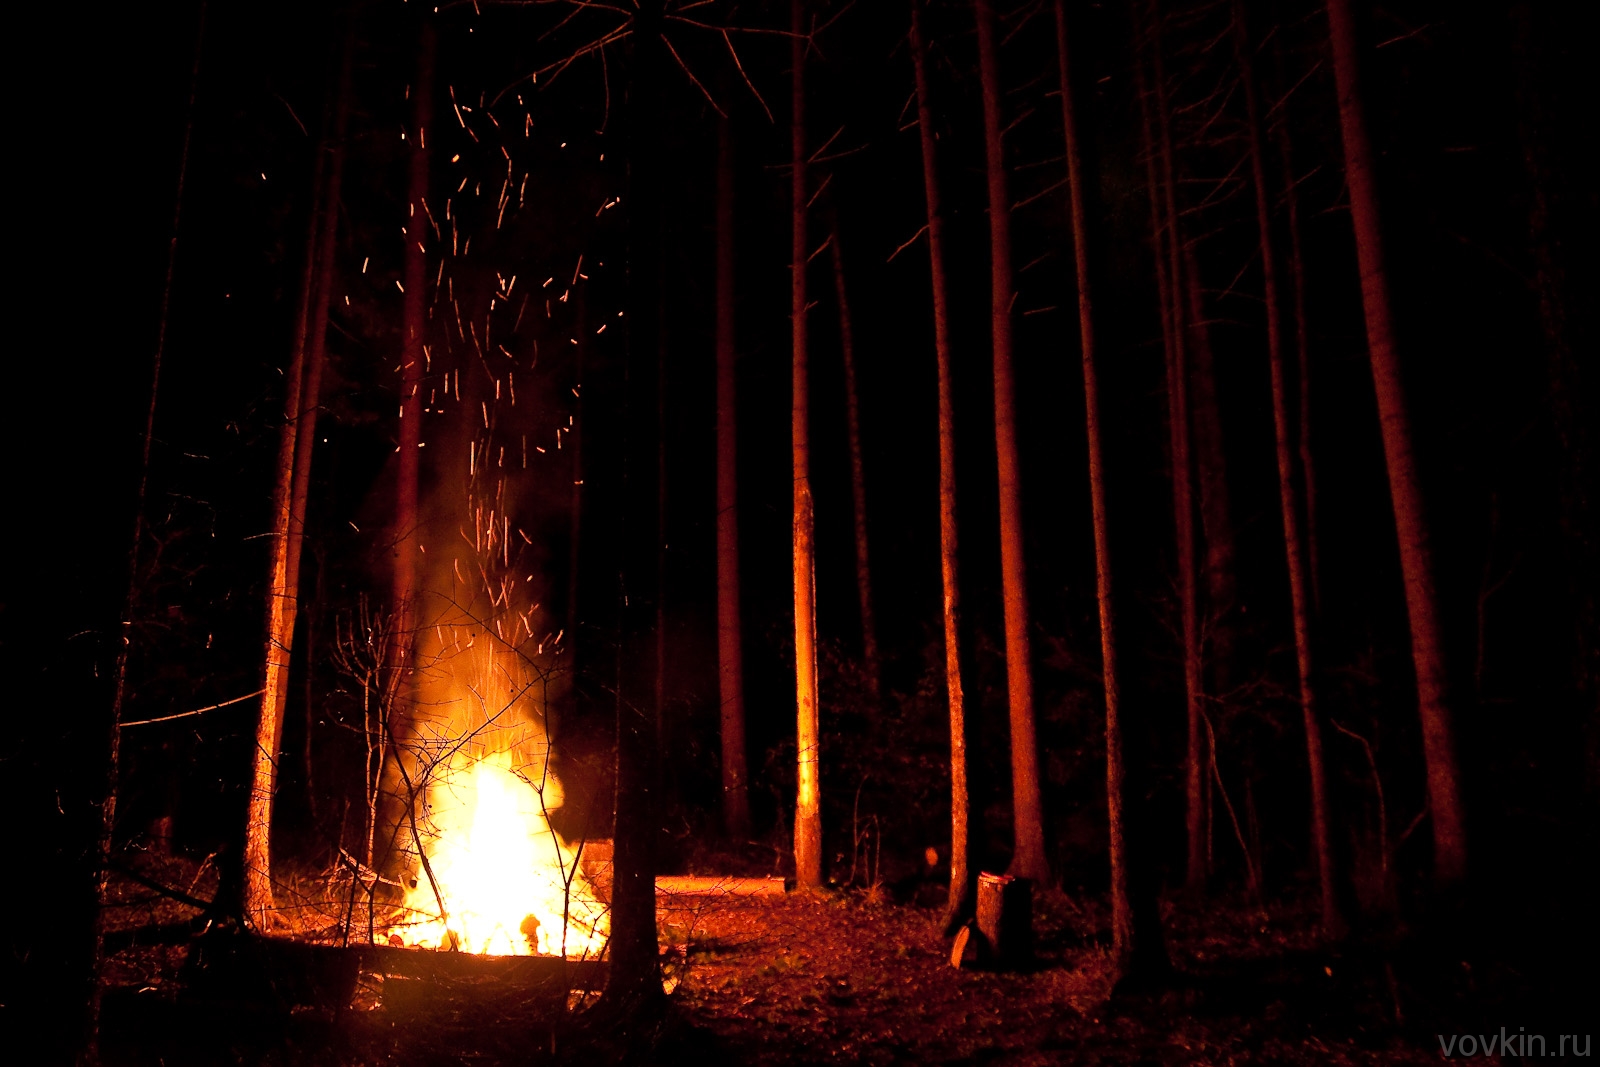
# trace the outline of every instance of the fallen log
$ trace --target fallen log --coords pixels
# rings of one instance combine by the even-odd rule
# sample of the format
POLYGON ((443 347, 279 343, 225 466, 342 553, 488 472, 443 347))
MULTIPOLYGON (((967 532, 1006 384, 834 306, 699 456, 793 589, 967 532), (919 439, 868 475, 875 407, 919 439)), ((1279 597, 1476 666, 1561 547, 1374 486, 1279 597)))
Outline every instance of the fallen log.
POLYGON ((330 945, 242 933, 235 930, 215 930, 197 940, 186 965, 186 983, 192 991, 213 999, 275 1003, 283 1008, 310 1007, 340 1012, 350 1005, 362 975, 415 983, 417 987, 443 990, 465 986, 482 990, 513 989, 532 1000, 547 1002, 551 1011, 564 1010, 567 992, 602 990, 607 972, 605 961, 538 956, 484 956, 470 953, 376 945, 330 945))
POLYGON ((680 876, 657 876, 656 881, 656 891, 658 895, 677 896, 712 896, 757 897, 782 896, 788 889, 788 882, 780 877, 680 876))
POLYGON ((356 953, 360 970, 367 973, 436 981, 463 979, 477 980, 490 979, 533 985, 551 984, 566 989, 598 990, 605 984, 606 964, 599 960, 575 960, 552 956, 489 956, 463 952, 376 945, 342 947, 334 946, 307 946, 319 950, 356 953))
POLYGON ((185 944, 203 931, 208 921, 203 915, 191 919, 165 923, 150 924, 126 929, 108 931, 105 935, 105 951, 109 954, 135 947, 146 947, 160 945, 168 946, 185 944))

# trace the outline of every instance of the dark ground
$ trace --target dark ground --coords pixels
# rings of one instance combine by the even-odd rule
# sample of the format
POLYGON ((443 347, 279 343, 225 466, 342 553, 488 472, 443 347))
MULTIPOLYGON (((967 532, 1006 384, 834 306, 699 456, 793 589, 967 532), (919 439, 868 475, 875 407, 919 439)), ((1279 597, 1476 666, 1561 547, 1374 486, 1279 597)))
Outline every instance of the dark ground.
MULTIPOLYGON (((275 1007, 265 986, 223 988, 183 967, 191 943, 124 949, 115 959, 106 1022, 105 1060, 113 1064, 773 1063, 950 1064, 1317 1064, 1438 1062, 1438 1034, 1523 1028, 1553 1033, 1583 1019, 1583 978, 1530 971, 1527 964, 1458 959, 1421 937, 1365 939, 1337 952, 1320 951, 1307 937, 1312 916, 1292 907, 1260 909, 1239 901, 1166 909, 1176 977, 1163 992, 1111 996, 1101 914, 1059 893, 1045 892, 1036 900, 1037 962, 1024 974, 952 969, 938 926, 937 889, 924 884, 920 897, 898 902, 884 890, 772 898, 681 898, 660 911, 667 974, 678 981, 663 1018, 607 1019, 585 1005, 554 1024, 533 991, 495 982, 435 986, 364 977, 353 1007, 337 1016, 325 1006, 275 1007)), ((172 924, 199 913, 124 880, 122 927, 172 924)), ((131 860, 166 883, 209 896, 210 871, 145 853, 131 860)))

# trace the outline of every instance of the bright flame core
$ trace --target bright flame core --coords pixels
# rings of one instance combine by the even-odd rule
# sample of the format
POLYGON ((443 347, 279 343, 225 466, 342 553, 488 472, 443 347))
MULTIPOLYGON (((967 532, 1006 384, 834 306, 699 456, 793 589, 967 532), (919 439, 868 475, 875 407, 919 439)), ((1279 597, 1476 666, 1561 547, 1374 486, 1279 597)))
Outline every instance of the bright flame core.
POLYGON ((416 886, 408 890, 405 905, 419 920, 387 931, 409 945, 497 955, 542 955, 593 958, 603 950, 609 937, 609 913, 578 866, 578 855, 549 823, 547 815, 561 804, 560 786, 545 761, 540 761, 537 778, 514 766, 510 750, 470 757, 460 754, 435 778, 428 792, 427 867, 418 870, 416 886))

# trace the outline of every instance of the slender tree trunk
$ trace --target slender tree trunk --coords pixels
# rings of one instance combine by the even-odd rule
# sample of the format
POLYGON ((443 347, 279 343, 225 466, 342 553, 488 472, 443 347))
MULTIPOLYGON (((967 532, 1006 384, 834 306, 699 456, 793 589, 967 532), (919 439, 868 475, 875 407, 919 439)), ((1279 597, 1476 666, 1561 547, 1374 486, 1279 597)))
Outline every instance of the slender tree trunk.
MULTIPOLYGON (((1203 683, 1196 573, 1195 520, 1188 403, 1186 333, 1182 303, 1183 281, 1178 217, 1159 30, 1160 11, 1153 1, 1148 8, 1148 34, 1154 74, 1152 91, 1139 87, 1159 294, 1162 305, 1169 409, 1168 420, 1184 673, 1187 748, 1185 762, 1186 832, 1186 887, 1192 892, 1203 891, 1206 877, 1204 778, 1208 761, 1203 723, 1203 683)), ((1137 81, 1144 82, 1143 65, 1135 60, 1137 81)))
POLYGON ((937 171, 937 158, 925 39, 921 21, 923 0, 911 0, 911 47, 914 70, 927 219, 938 398, 940 556, 945 674, 950 733, 951 802, 952 824, 949 897, 945 915, 945 934, 951 934, 972 915, 975 904, 975 867, 969 830, 970 810, 967 751, 967 729, 960 653, 959 612, 957 489, 948 286, 945 261, 944 226, 937 171))
MULTIPOLYGON (((309 312, 301 412, 298 416, 285 571, 286 588, 290 594, 284 605, 284 632, 292 649, 300 596, 300 566, 307 516, 322 376, 326 355, 326 338, 334 274, 351 85, 354 41, 353 18, 345 31, 331 137, 325 148, 328 155, 312 302, 309 312)), ((287 692, 277 710, 274 752, 280 747, 287 692)))
POLYGON ((1098 378, 1095 363, 1095 333, 1089 267, 1088 228, 1082 159, 1074 106, 1067 21, 1062 0, 1054 0, 1057 53, 1080 331, 1080 349, 1085 399, 1085 422, 1096 563, 1096 587, 1101 639, 1103 683, 1106 713, 1107 794, 1110 852, 1113 949, 1119 978, 1166 969, 1165 945, 1154 900, 1135 902, 1135 892, 1144 892, 1130 876, 1128 819, 1129 799, 1125 766, 1117 660, 1115 620, 1098 378))
POLYGON ((1011 873, 1046 883, 1050 876, 1044 842, 1041 789, 1034 710, 1016 410, 1010 309, 1015 295, 1011 260, 1010 203, 1002 142, 1001 87, 994 15, 991 0, 974 0, 983 106, 990 229, 992 338, 996 445, 999 492, 999 514, 1011 744, 1014 844, 1011 873))
POLYGON ((820 752, 815 602, 814 519, 810 474, 809 429, 809 385, 806 322, 807 293, 805 271, 808 258, 806 217, 807 197, 804 108, 804 64, 807 47, 803 0, 791 0, 791 235, 792 407, 791 434, 793 469, 793 574, 797 711, 797 796, 794 825, 796 880, 801 887, 821 887, 823 880, 822 842, 819 788, 820 752))
POLYGON ((90 1063, 99 1061, 99 1025, 102 1002, 110 860, 115 826, 120 770, 120 745, 134 610, 139 590, 139 563, 144 530, 144 512, 148 491, 151 451, 169 316, 183 202, 194 123, 194 116, 208 5, 202 0, 199 8, 173 208, 151 373, 126 565, 128 583, 121 608, 107 736, 105 782, 101 800, 93 870, 95 904, 88 976, 89 992, 81 1052, 90 1063))
POLYGON ((289 579, 295 462, 306 371, 307 342, 310 331, 321 228, 331 222, 324 176, 329 153, 326 132, 313 160, 312 201, 290 360, 286 373, 283 417, 274 469, 268 575, 262 699, 255 724, 251 782, 239 883, 245 922, 264 932, 274 905, 271 882, 270 847, 272 806, 276 789, 278 749, 288 689, 295 593, 289 579))
POLYGON ((1409 620, 1434 840, 1435 879, 1444 888, 1463 884, 1467 871, 1467 843, 1434 570, 1429 528, 1426 520, 1390 302, 1376 183, 1376 165, 1360 98, 1358 49, 1351 0, 1326 0, 1350 200, 1372 369, 1396 526, 1409 620))
MULTIPOLYGON (((658 1005, 662 997, 657 940, 654 849, 659 823, 652 810, 656 780, 654 730, 644 701, 626 695, 645 689, 633 681, 645 675, 633 665, 645 662, 634 636, 646 630, 634 624, 628 575, 647 571, 647 556, 630 520, 642 501, 631 479, 654 441, 634 432, 641 384, 649 377, 633 373, 657 352, 660 341, 661 188, 664 168, 659 82, 665 75, 661 0, 645 0, 634 14, 632 66, 627 88, 626 125, 628 143, 627 324, 624 362, 621 494, 618 500, 618 578, 616 591, 615 682, 616 745, 611 964, 603 1002, 619 1016, 635 1016, 658 1005)), ((647 521, 638 525, 647 538, 652 528, 647 521)))
MULTIPOLYGON (((585 285, 576 292, 576 340, 573 377, 574 406, 567 448, 570 452, 571 478, 569 505, 569 533, 564 656, 571 694, 570 707, 577 709, 580 657, 579 645, 582 547, 584 500, 584 390, 585 360, 590 334, 587 328, 587 289, 585 285)), ((559 722, 552 723, 547 709, 547 730, 553 739, 559 731, 559 722)))
POLYGON ((302 732, 299 759, 300 785, 306 807, 305 812, 313 827, 319 822, 319 810, 314 778, 314 725, 316 720, 314 700, 315 671, 308 667, 317 662, 319 629, 323 614, 321 607, 325 601, 326 575, 325 557, 317 554, 315 558, 315 579, 312 587, 303 645, 305 662, 308 666, 302 677, 302 732))
POLYGON ((718 122, 715 291, 716 295, 715 349, 717 424, 716 488, 717 602, 723 824, 729 838, 741 842, 751 835, 747 780, 741 627, 737 485, 737 399, 735 313, 734 151, 731 118, 721 115, 718 122))
POLYGON ((1233 688, 1237 623, 1237 579, 1235 541, 1211 332, 1205 311, 1198 262, 1192 241, 1182 244, 1188 334, 1190 407, 1192 419, 1194 468, 1199 497, 1198 508, 1203 538, 1205 591, 1208 604, 1202 631, 1209 646, 1210 692, 1220 698, 1233 688))
POLYGON ((398 460, 392 551, 390 608, 393 630, 389 645, 389 690, 394 696, 389 709, 394 737, 410 735, 417 600, 418 538, 420 534, 419 481, 423 407, 421 387, 432 359, 426 344, 427 238, 430 228, 426 199, 430 185, 430 154, 427 141, 433 134, 432 113, 436 36, 431 20, 424 17, 418 29, 415 80, 411 87, 412 120, 408 138, 408 202, 402 265, 403 287, 398 460))
POLYGON ((659 783, 664 803, 674 795, 674 762, 670 754, 673 740, 666 704, 667 654, 667 575, 669 544, 668 537, 668 349, 666 319, 666 269, 663 255, 657 281, 658 317, 655 374, 655 502, 654 527, 655 541, 653 647, 653 707, 659 783))
MULTIPOLYGON (((264 930, 273 905, 269 850, 271 807, 276 785, 276 757, 277 725, 287 693, 289 659, 287 565, 288 541, 297 423, 302 387, 305 333, 304 318, 306 299, 302 301, 299 327, 285 378, 284 422, 280 431, 271 511, 273 527, 269 553, 265 656, 263 693, 255 730, 255 746, 243 861, 243 904, 247 923, 264 930)), ((303 293, 309 294, 315 260, 315 240, 308 242, 307 261, 302 280, 303 293)), ((310 228, 314 233, 318 219, 314 211, 310 228)), ((320 150, 316 181, 320 193, 320 150)))
POLYGON ((1330 832, 1329 804, 1322 744, 1322 731, 1313 682, 1312 605, 1300 501, 1294 469, 1294 448, 1286 378, 1281 310, 1264 152, 1261 116, 1243 0, 1232 0, 1236 55, 1246 104, 1249 160, 1251 169, 1264 282, 1268 352, 1279 490, 1294 627, 1298 680, 1308 762, 1312 822, 1311 835, 1320 888, 1323 936, 1333 940, 1343 936, 1344 925, 1335 888, 1330 832))
POLYGON ((830 212, 830 240, 846 392, 846 423, 850 459, 857 584, 864 661, 875 702, 881 702, 881 665, 872 605, 871 578, 867 526, 866 495, 861 440, 858 385, 852 320, 845 277, 844 261, 837 210, 830 212))
MULTIPOLYGON (((1289 240, 1289 271, 1295 331, 1298 406, 1297 445, 1303 495, 1306 568, 1309 576, 1310 612, 1313 618, 1319 617, 1321 604, 1319 531, 1315 470, 1312 447, 1311 370, 1307 289, 1301 221, 1298 200, 1298 181, 1294 167, 1288 115, 1288 100, 1287 96, 1279 102, 1276 119, 1272 124, 1284 178, 1284 202, 1289 240)), ((1281 44, 1275 34, 1273 48, 1278 86, 1284 85, 1281 44)))

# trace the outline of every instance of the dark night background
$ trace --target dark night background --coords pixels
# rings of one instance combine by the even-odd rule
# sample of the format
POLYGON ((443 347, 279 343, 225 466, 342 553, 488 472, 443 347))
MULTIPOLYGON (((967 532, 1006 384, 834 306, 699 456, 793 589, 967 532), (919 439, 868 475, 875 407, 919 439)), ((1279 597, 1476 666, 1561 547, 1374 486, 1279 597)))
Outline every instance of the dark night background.
MULTIPOLYGON (((1595 185, 1581 162, 1595 156, 1590 22, 1577 5, 1536 5, 1532 40, 1517 39, 1509 4, 1395 0, 1365 24, 1368 117, 1381 158, 1381 189, 1400 342, 1433 532, 1473 847, 1473 921, 1497 945, 1553 975, 1592 947, 1599 716, 1594 490, 1552 421, 1552 370, 1537 308, 1528 225, 1531 143, 1544 157, 1580 386, 1564 398, 1593 442, 1595 185)), ((109 685, 197 16, 191 3, 52 10, 14 47, 34 68, 14 102, 4 674, 11 679, 1 779, 27 848, 9 862, 8 1009, 27 986, 71 997, 101 787, 109 685)), ((312 157, 343 18, 331 5, 217 1, 209 4, 145 514, 126 715, 131 721, 231 699, 258 687, 265 524, 293 302, 308 212, 312 157)), ((857 333, 874 591, 889 697, 872 708, 859 663, 843 376, 827 255, 812 273, 813 475, 817 494, 826 859, 839 878, 854 804, 880 819, 885 877, 914 877, 925 847, 948 845, 938 588, 936 408, 924 219, 903 3, 831 4, 809 68, 809 138, 838 211, 857 333)), ((547 446, 516 510, 541 555, 551 631, 565 625, 569 461, 551 445, 574 408, 574 345, 587 329, 577 689, 557 740, 574 793, 605 798, 616 559, 653 519, 653 469, 622 490, 624 452, 654 431, 654 382, 622 381, 625 45, 581 60, 537 89, 520 79, 611 23, 598 11, 541 38, 560 15, 539 5, 450 4, 441 12, 433 187, 441 197, 465 179, 462 236, 475 239, 447 270, 461 298, 485 303, 498 272, 534 292, 526 325, 502 341, 520 357, 539 347, 525 380, 530 442, 547 446), (493 194, 507 170, 526 177, 526 204, 497 229, 493 194), (589 279, 541 318, 581 256, 589 279), (451 89, 479 140, 452 117, 451 89)), ((287 748, 307 747, 312 793, 296 768, 285 777, 281 836, 291 863, 324 863, 338 835, 352 752, 336 726, 351 697, 325 654, 335 620, 382 596, 385 510, 393 478, 400 229, 406 207, 401 132, 415 23, 402 0, 363 4, 287 748)), ((1001 4, 1017 270, 1015 333, 1039 736, 1054 875, 1070 895, 1105 892, 1104 767, 1094 564, 1049 6, 1001 4)), ((1168 4, 1168 71, 1217 369, 1233 521, 1239 544, 1238 678, 1216 699, 1218 760, 1239 804, 1246 794, 1271 899, 1309 892, 1301 743, 1263 339, 1259 264, 1237 103, 1231 102, 1227 4, 1168 4)), ((1277 34, 1290 81, 1308 275, 1321 528, 1325 715, 1372 742, 1393 834, 1426 802, 1400 574, 1357 286, 1324 21, 1317 3, 1251 4, 1258 31, 1277 34)), ((1088 145, 1101 369, 1133 761, 1166 881, 1180 885, 1183 865, 1183 711, 1160 331, 1124 4, 1070 4, 1088 145)), ((669 32, 718 101, 730 101, 738 152, 740 491, 748 732, 757 848, 781 874, 793 805, 793 626, 789 568, 787 43, 749 35, 736 42, 773 121, 732 71, 720 37, 680 26, 669 32)), ((662 85, 669 799, 660 807, 663 870, 686 870, 717 849, 714 397, 711 353, 715 114, 675 67, 662 85)), ((1011 832, 987 308, 987 216, 971 11, 937 3, 930 14, 942 177, 950 227, 968 704, 977 718, 975 830, 987 870, 1004 866, 1011 832)), ((137 844, 164 814, 178 848, 197 857, 230 847, 244 799, 250 704, 128 732, 117 841, 137 844)), ((1376 818, 1364 750, 1329 731, 1341 853, 1353 857, 1357 897, 1376 818)), ((1428 916, 1428 825, 1396 854, 1401 916, 1422 924, 1428 916)), ((707 20, 781 26, 781 4, 715 5, 707 20)), ((1243 884, 1239 850, 1219 828, 1219 882, 1243 884)), ((610 819, 603 803, 581 814, 597 829, 610 819)))

